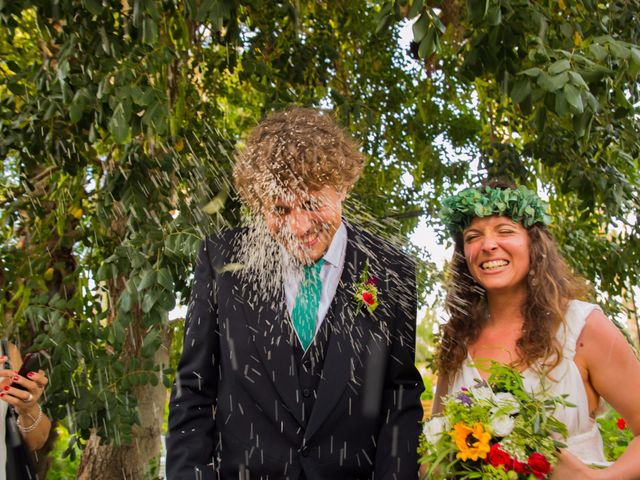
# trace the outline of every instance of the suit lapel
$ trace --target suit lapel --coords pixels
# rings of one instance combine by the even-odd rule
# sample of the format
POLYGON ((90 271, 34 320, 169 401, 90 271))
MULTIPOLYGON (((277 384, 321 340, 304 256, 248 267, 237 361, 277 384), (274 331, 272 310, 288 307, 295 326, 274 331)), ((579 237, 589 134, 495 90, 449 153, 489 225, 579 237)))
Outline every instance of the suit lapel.
POLYGON ((364 266, 366 257, 357 245, 357 239, 353 230, 349 228, 344 267, 338 287, 325 321, 330 322, 331 333, 323 368, 323 374, 318 386, 318 392, 314 407, 310 416, 305 436, 308 440, 321 426, 333 409, 350 381, 356 381, 354 373, 359 356, 355 351, 359 342, 357 338, 362 336, 361 327, 357 324, 355 315, 356 305, 353 297, 354 287, 364 266))

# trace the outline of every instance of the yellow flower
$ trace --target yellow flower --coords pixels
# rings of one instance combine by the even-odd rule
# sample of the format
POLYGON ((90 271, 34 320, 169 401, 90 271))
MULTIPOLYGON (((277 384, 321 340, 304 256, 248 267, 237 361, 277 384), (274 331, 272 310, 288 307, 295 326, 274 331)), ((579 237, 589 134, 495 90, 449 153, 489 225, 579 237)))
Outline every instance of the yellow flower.
POLYGON ((491 437, 490 433, 485 430, 483 424, 476 422, 471 428, 462 422, 460 422, 455 425, 453 430, 450 434, 453 438, 459 451, 456 458, 466 461, 469 459, 475 461, 479 459, 485 459, 490 449, 489 441, 491 437))

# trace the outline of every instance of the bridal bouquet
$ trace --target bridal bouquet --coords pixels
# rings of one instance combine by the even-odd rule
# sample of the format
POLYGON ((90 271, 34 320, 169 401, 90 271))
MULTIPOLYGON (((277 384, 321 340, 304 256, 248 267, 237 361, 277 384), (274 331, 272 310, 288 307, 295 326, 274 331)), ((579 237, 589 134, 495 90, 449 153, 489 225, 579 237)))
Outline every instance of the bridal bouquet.
POLYGON ((565 425, 553 417, 553 413, 559 405, 571 406, 564 398, 538 394, 534 397, 525 390, 521 375, 509 367, 493 363, 490 369, 491 374, 487 382, 481 382, 445 397, 442 414, 431 418, 424 426, 423 456, 420 461, 430 467, 425 478, 432 479, 469 478, 516 480, 521 479, 547 479, 556 460, 558 448, 566 446, 554 438, 566 438, 567 433, 565 425))

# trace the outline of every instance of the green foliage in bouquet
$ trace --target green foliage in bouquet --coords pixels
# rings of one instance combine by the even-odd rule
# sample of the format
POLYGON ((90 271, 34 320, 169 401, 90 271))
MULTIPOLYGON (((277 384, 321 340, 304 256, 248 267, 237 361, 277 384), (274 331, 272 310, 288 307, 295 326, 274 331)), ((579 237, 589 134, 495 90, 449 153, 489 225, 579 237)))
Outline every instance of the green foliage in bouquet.
POLYGON ((424 438, 421 462, 430 466, 425 478, 434 479, 467 478, 497 479, 547 479, 556 460, 559 448, 566 446, 559 440, 567 436, 566 426, 552 415, 559 406, 571 406, 564 397, 551 396, 542 392, 534 397, 525 389, 521 375, 509 367, 492 362, 488 383, 480 380, 474 385, 444 397, 442 414, 427 421, 423 428, 424 438))

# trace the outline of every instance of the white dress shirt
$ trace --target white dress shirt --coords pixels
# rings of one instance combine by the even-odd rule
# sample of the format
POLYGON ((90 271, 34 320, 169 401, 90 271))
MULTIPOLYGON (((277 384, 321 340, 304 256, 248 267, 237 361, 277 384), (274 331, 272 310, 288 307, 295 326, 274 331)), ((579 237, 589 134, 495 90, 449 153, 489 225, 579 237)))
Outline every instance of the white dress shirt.
MULTIPOLYGON (((316 320, 315 332, 318 332, 328 311, 337 289, 343 269, 345 258, 347 242, 347 231, 345 226, 342 222, 335 234, 327 251, 323 257, 324 263, 321 268, 320 275, 322 283, 322 290, 316 320)), ((284 275, 284 287, 286 304, 290 319, 294 307, 299 286, 303 277, 302 271, 298 269, 297 271, 285 270, 284 275)), ((284 255, 288 255, 284 249, 283 250, 284 255)))

